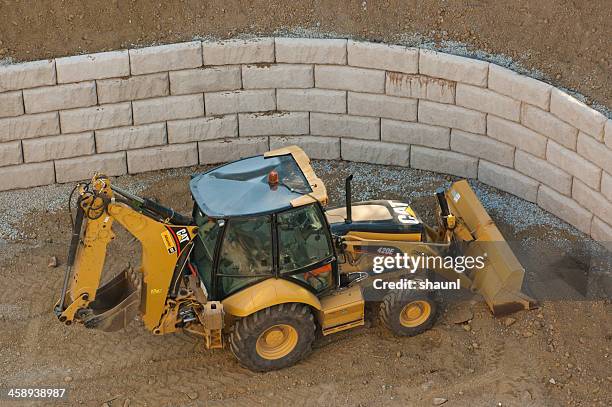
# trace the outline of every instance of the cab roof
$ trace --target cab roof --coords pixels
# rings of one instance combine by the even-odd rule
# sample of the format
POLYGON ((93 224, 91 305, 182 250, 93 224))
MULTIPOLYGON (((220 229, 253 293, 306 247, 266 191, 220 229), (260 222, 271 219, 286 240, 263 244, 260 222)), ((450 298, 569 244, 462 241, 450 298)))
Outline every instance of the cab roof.
POLYGON ((222 218, 273 213, 319 201, 324 205, 327 204, 327 194, 323 182, 317 178, 306 154, 298 146, 290 146, 229 163, 193 177, 190 183, 191 192, 200 210, 209 217, 222 218), (272 171, 277 171, 280 180, 277 186, 270 186, 267 175, 272 171))

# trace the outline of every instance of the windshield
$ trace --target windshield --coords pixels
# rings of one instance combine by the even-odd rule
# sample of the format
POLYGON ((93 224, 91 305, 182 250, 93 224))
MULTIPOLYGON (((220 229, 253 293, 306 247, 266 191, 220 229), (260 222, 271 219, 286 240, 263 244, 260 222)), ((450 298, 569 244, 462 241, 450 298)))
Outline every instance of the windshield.
POLYGON ((194 219, 198 227, 198 236, 195 241, 195 245, 192 257, 193 261, 196 265, 198 273, 209 293, 211 292, 211 281, 215 250, 220 228, 216 219, 209 218, 200 211, 196 209, 194 219))

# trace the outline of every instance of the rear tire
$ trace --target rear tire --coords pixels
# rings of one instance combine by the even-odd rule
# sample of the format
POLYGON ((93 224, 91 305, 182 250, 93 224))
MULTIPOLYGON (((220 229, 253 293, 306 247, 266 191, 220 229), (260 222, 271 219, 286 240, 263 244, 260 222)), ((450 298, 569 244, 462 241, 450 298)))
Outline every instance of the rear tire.
POLYGON ((305 357, 310 351, 315 335, 315 327, 313 315, 307 305, 295 303, 288 303, 267 308, 243 318, 236 322, 230 336, 230 347, 233 353, 240 363, 251 370, 260 372, 281 369, 292 365, 305 357))
POLYGON ((437 304, 430 293, 412 290, 392 290, 384 298, 380 306, 380 318, 384 325, 393 332, 396 336, 415 336, 431 328, 433 325, 437 316, 437 304))

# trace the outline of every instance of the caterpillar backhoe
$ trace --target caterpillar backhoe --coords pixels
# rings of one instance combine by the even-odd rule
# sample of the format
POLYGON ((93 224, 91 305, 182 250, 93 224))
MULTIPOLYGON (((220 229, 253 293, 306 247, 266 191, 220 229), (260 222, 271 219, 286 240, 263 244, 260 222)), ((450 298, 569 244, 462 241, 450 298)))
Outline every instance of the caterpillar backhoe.
POLYGON ((351 203, 351 176, 346 181, 346 206, 325 210, 328 198, 324 183, 315 174, 305 153, 294 145, 230 163, 192 177, 189 185, 194 202, 192 216, 185 216, 150 199, 139 197, 113 184, 107 176, 95 175, 89 183, 77 185, 76 212, 62 293, 53 311, 63 324, 82 323, 85 327, 113 331, 126 327, 139 313, 145 327, 157 336, 183 330, 201 336, 207 349, 229 347, 242 365, 259 372, 288 367, 306 356, 317 333, 327 335, 364 325, 367 290, 380 294, 380 320, 396 335, 411 336, 429 329, 435 321, 437 306, 435 288, 406 289, 388 284, 378 291, 372 281, 452 281, 481 294, 494 315, 529 308, 533 301, 521 292, 524 270, 465 180, 454 183, 449 189, 436 190, 438 206, 435 226, 426 226, 407 203, 385 200, 351 203), (143 246, 139 269, 126 270, 109 279, 102 279, 108 244, 115 239, 113 223, 121 224, 143 246), (458 272, 456 266, 438 262, 414 270, 394 269, 380 274, 373 270, 376 259, 399 255, 448 257, 471 256, 483 258, 482 268, 472 267, 458 272))

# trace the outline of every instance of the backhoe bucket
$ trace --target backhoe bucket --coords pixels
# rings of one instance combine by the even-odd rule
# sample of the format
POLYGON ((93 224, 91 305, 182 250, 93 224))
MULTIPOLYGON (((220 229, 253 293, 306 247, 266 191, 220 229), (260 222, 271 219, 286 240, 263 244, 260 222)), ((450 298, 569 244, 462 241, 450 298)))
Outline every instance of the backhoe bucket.
POLYGON ((97 290, 95 300, 91 303, 87 314, 83 318, 84 325, 88 328, 99 329, 105 331, 116 331, 121 329, 127 327, 137 314, 139 310, 141 294, 139 288, 127 269, 120 273, 97 290))
POLYGON ((464 234, 460 238, 458 233, 454 233, 457 238, 464 241, 463 255, 475 257, 481 256, 485 258, 484 267, 480 269, 474 269, 469 276, 472 283, 471 289, 481 294, 494 315, 501 315, 524 309, 530 309, 535 304, 534 300, 522 293, 522 285, 525 271, 495 224, 488 214, 467 182, 463 180, 454 183, 446 192, 446 197, 451 213, 461 220, 472 236, 474 240, 466 241, 464 234))

